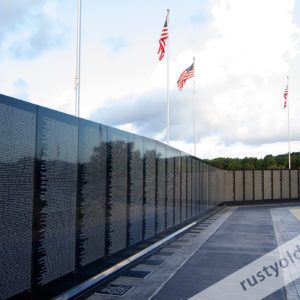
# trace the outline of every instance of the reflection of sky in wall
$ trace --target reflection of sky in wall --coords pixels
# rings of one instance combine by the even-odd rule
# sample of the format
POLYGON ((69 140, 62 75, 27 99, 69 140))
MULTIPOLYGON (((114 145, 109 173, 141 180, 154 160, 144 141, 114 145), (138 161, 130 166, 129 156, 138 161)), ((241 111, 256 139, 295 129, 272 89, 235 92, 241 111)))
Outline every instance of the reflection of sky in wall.
MULTIPOLYGON (((299 36, 300 4, 293 0, 221 0, 189 1, 189 5, 179 0, 153 1, 92 1, 82 1, 81 105, 81 116, 105 124, 115 126, 165 142, 166 110, 166 59, 158 63, 158 42, 166 14, 166 9, 170 7, 170 93, 171 97, 170 118, 170 129, 171 145, 188 152, 193 152, 193 140, 192 79, 187 82, 182 92, 177 91, 176 82, 181 72, 192 63, 192 57, 196 56, 197 111, 198 155, 202 158, 222 156, 240 157, 282 153, 287 152, 287 110, 283 110, 283 93, 286 83, 286 73, 290 74, 291 129, 292 151, 298 151, 300 146, 300 125, 297 121, 300 105, 296 100, 300 92, 299 82, 300 78, 300 43, 299 36)), ((76 1, 42 0, 13 0, 0 3, 0 68, 5 71, 0 74, 0 93, 73 114, 74 110, 74 89, 76 42, 76 1)))
POLYGON ((9 107, 0 103, 0 127, 1 125, 0 138, 1 141, 0 146, 0 163, 15 163, 21 160, 31 158, 29 159, 33 159, 35 152, 35 134, 36 130, 35 128, 36 116, 34 113, 13 107, 9 107), (18 137, 14 139, 11 138, 18 137))
POLYGON ((59 161, 63 162, 72 163, 76 162, 77 158, 77 130, 76 126, 46 117, 43 117, 41 124, 42 128, 41 137, 41 159, 45 159, 49 161, 59 161))

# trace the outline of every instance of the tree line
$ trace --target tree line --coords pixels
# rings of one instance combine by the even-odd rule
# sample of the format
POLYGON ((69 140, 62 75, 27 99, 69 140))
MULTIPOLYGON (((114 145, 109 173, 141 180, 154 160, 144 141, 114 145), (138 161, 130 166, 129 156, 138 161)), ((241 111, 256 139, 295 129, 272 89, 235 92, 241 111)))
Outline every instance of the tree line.
MULTIPOLYGON (((251 157, 241 158, 243 159, 235 158, 217 158, 209 160, 210 159, 205 159, 206 162, 216 167, 227 170, 252 170, 275 169, 288 169, 288 154, 281 154, 276 156, 268 155, 261 159, 251 157)), ((291 153, 291 165, 292 169, 300 169, 300 152, 291 153)))

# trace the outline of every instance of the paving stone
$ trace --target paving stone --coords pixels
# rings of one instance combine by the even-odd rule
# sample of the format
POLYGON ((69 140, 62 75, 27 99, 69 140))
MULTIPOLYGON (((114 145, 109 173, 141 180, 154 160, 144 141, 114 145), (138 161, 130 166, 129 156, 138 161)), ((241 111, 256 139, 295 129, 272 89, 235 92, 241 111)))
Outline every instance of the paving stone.
MULTIPOLYGON (((143 300, 149 299, 167 282, 169 278, 173 276, 182 266, 197 250, 203 246, 222 224, 232 215, 236 208, 227 208, 221 211, 223 213, 218 213, 218 217, 216 221, 213 225, 207 227, 207 229, 203 230, 201 234, 183 234, 178 240, 174 240, 175 244, 181 241, 187 244, 182 247, 175 249, 171 256, 161 256, 159 252, 156 253, 147 259, 150 260, 165 260, 162 264, 158 266, 140 264, 135 267, 134 270, 138 269, 139 270, 151 268, 153 271, 146 277, 144 279, 131 277, 125 277, 121 276, 111 283, 116 284, 130 285, 135 286, 120 298, 120 296, 102 295, 97 295, 95 294, 89 297, 89 300, 113 300, 117 299, 130 300, 143 300)), ((208 286, 211 281, 205 281, 208 286)))
POLYGON ((165 261, 161 260, 158 260, 148 259, 142 262, 141 263, 141 264, 148 265, 160 265, 165 261))
POLYGON ((176 242, 183 243, 187 243, 191 241, 188 239, 177 239, 176 242))
MULTIPOLYGON (((292 207, 272 208, 271 211, 277 243, 279 245, 283 244, 294 238, 300 234, 300 223, 296 217, 292 214, 290 210, 299 209, 299 206, 292 207)), ((299 279, 286 286, 286 292, 288 300, 300 299, 300 281, 299 279)))
POLYGON ((122 272, 121 276, 129 277, 144 278, 151 273, 148 271, 141 271, 131 270, 127 270, 123 272, 122 272))
MULTIPOLYGON (((176 300, 189 298, 243 267, 272 250, 276 248, 276 242, 274 234, 272 236, 270 228, 273 224, 270 209, 266 207, 241 207, 236 210, 219 228, 209 239, 203 246, 199 248, 161 289, 153 298, 153 300, 159 300, 172 299, 176 300), (267 225, 266 234, 256 235, 256 232, 260 232, 267 225), (255 230, 247 230, 246 227, 250 227, 255 223, 255 230), (227 229, 233 227, 237 228, 233 231, 227 229)), ((284 288, 267 297, 270 299, 285 299, 284 288)))
POLYGON ((166 251, 160 251, 156 254, 162 256, 170 256, 174 254, 174 252, 166 251))
POLYGON ((182 248, 182 245, 170 244, 165 247, 165 248, 169 248, 178 249, 182 248))

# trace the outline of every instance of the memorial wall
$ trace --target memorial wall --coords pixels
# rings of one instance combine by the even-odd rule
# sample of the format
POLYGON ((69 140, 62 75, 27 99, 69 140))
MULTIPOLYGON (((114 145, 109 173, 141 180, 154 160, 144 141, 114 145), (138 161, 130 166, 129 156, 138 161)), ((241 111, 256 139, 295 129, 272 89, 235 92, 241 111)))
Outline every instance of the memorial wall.
POLYGON ((15 101, 13 99, 0 97, 0 102, 0 216, 0 299, 5 299, 24 292, 28 291, 31 287, 31 278, 32 266, 31 262, 32 246, 32 230, 33 226, 32 211, 34 195, 34 167, 36 125, 37 107, 23 102, 15 101))
POLYGON ((225 183, 224 172, 205 163, 199 159, 157 141, 28 103, 0 94, 0 287, 0 299, 49 299, 94 276, 101 271, 110 257, 118 256, 129 248, 176 226, 184 225, 224 200, 215 190, 225 183))
POLYGON ((129 134, 129 164, 128 197, 128 232, 127 239, 128 243, 127 246, 131 246, 143 240, 143 232, 142 228, 143 224, 143 183, 143 152, 144 154, 143 138, 137 135, 129 134))
POLYGON ((167 230, 171 230, 185 225, 217 205, 227 201, 299 199, 299 170, 224 171, 211 166, 197 158, 157 141, 107 126, 48 109, 5 96, 0 95, 0 283, 0 299, 50 299, 92 277, 110 266, 109 259, 122 256, 125 251, 167 230))
POLYGON ((247 200, 249 201, 254 199, 253 182, 253 174, 254 174, 252 170, 247 170, 249 171, 245 171, 244 177, 245 183, 245 190, 244 188, 245 194, 245 200, 247 200))
MULTIPOLYGON (((225 193, 222 201, 227 202, 241 201, 264 200, 268 201, 271 200, 300 200, 300 170, 238 170, 234 171, 224 171, 224 183, 225 193)), ((220 189, 223 188, 221 184, 220 189)))
POLYGON ((178 150, 175 156, 174 177, 175 175, 174 182, 174 224, 176 225, 180 224, 181 220, 181 209, 182 205, 181 200, 181 158, 180 153, 178 150))
POLYGON ((78 214, 77 216, 78 220, 77 244, 78 259, 77 263, 82 267, 94 261, 100 257, 104 256, 105 250, 105 214, 106 192, 106 181, 102 178, 106 178, 107 170, 106 171, 107 164, 105 159, 100 159, 107 156, 107 127, 99 124, 80 119, 79 124, 78 163, 78 192, 77 196, 78 214))

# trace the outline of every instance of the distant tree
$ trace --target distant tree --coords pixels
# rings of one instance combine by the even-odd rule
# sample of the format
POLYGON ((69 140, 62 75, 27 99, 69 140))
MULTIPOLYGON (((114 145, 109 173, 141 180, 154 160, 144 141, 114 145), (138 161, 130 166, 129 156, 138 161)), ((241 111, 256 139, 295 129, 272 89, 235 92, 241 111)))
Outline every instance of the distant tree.
POLYGON ((266 156, 265 157, 263 163, 263 169, 271 169, 277 166, 277 164, 275 159, 272 155, 268 155, 266 156))
POLYGON ((252 170, 256 169, 256 167, 255 163, 257 159, 255 158, 249 158, 247 157, 243 159, 242 162, 242 168, 245 170, 252 170))
POLYGON ((255 158, 255 169, 258 170, 262 170, 263 168, 263 161, 264 160, 255 158))
POLYGON ((229 167, 230 170, 239 170, 243 169, 242 167, 241 160, 236 158, 235 159, 231 159, 231 160, 228 167, 229 167))
POLYGON ((288 168, 288 156, 286 155, 279 155, 275 157, 276 162, 279 167, 282 168, 288 168))
MULTIPOLYGON (((219 168, 226 170, 250 170, 273 169, 288 169, 288 154, 282 154, 276 156, 268 155, 261 159, 250 157, 246 157, 242 159, 236 158, 217 158, 210 160, 204 160, 207 162, 219 168)), ((300 169, 300 152, 296 152, 291 154, 292 169, 300 169)))
POLYGON ((291 157, 291 161, 292 169, 300 169, 300 153, 292 153, 291 157))

